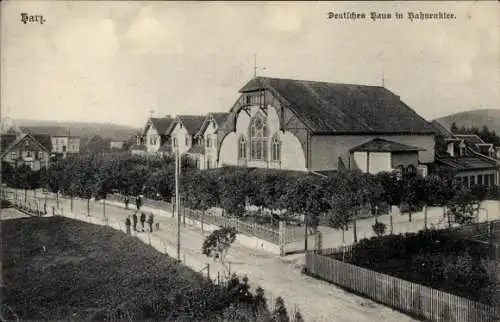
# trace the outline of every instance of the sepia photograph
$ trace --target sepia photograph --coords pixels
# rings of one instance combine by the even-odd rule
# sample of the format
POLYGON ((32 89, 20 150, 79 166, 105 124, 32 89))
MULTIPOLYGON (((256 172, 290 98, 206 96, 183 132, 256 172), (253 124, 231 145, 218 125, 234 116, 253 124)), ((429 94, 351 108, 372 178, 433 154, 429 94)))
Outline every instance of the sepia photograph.
POLYGON ((500 322, 500 1, 44 1, 1 1, 0 185, 0 321, 29 321, 392 322, 500 322))

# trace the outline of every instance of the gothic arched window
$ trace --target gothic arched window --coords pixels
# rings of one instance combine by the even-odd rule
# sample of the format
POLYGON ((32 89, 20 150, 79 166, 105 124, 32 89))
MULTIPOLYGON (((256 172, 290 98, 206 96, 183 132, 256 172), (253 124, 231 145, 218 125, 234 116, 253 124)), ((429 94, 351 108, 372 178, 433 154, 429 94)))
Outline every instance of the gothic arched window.
POLYGON ((247 143, 245 138, 243 135, 239 137, 238 144, 238 159, 246 159, 247 157, 247 152, 246 154, 247 148, 247 143))
POLYGON ((250 124, 250 154, 252 160, 267 160, 268 133, 268 128, 264 118, 260 115, 255 115, 250 124))
POLYGON ((278 136, 279 135, 275 135, 272 140, 271 151, 271 155, 272 161, 280 161, 281 159, 281 142, 278 136))

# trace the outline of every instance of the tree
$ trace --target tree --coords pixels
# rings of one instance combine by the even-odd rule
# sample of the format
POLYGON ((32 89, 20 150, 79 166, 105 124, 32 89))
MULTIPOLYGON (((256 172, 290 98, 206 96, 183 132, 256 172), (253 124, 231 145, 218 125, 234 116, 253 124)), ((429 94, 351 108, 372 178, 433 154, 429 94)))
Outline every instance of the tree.
POLYGON ((27 190, 32 188, 31 187, 31 183, 30 181, 32 174, 31 166, 30 168, 27 164, 22 164, 15 169, 14 179, 15 187, 18 189, 22 189, 24 190, 24 194, 25 204, 27 200, 27 190))
POLYGON ((327 210, 327 205, 324 196, 324 188, 319 184, 320 179, 318 177, 308 176, 298 178, 295 182, 290 181, 286 188, 284 198, 286 198, 287 210, 296 213, 304 215, 305 228, 305 250, 308 250, 308 226, 311 227, 312 232, 316 232, 319 222, 319 215, 327 210))
POLYGON ((474 195, 470 193, 470 190, 462 186, 456 188, 457 189, 454 196, 449 204, 447 213, 448 217, 449 225, 453 222, 463 225, 474 223, 477 219, 478 214, 478 210, 480 202, 474 195))
POLYGON ((236 239, 237 232, 235 228, 231 227, 224 227, 214 231, 207 237, 203 243, 202 248, 202 253, 208 257, 212 257, 215 262, 220 261, 218 262, 223 266, 226 277, 229 272, 228 268, 225 264, 225 258, 231 246, 236 239))
POLYGON ((340 191, 336 191, 330 196, 328 200, 330 203, 330 209, 328 213, 328 225, 334 229, 338 229, 342 231, 342 241, 345 245, 345 232, 347 229, 349 224, 352 220, 354 216, 354 213, 352 205, 352 200, 350 196, 340 191))
POLYGON ((383 223, 376 220, 375 224, 371 226, 375 234, 379 237, 383 236, 386 230, 386 225, 383 223))
POLYGON ((248 195, 248 184, 246 177, 247 169, 237 169, 239 170, 232 171, 223 175, 218 184, 218 189, 221 206, 228 213, 238 216, 242 216, 245 211, 246 196, 248 195))
POLYGON ((450 128, 450 131, 455 134, 457 134, 459 130, 457 125, 456 122, 453 122, 450 128))

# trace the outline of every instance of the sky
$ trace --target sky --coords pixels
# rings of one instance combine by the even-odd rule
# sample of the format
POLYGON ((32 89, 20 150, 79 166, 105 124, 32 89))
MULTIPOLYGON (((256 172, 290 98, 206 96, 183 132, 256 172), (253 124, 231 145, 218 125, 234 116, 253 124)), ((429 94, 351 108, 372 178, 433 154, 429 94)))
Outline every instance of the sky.
POLYGON ((262 76, 372 85, 382 85, 400 96, 403 101, 428 120, 452 113, 474 109, 500 109, 500 4, 496 2, 396 2, 159 2, 119 1, 105 2, 35 1, 2 1, 1 7, 1 117, 65 121, 106 122, 143 127, 152 109, 156 115, 197 114, 228 111, 237 99, 239 89, 254 75, 254 54, 257 58, 257 75, 262 76), (393 14, 392 20, 360 20, 328 19, 328 13, 356 12, 369 14, 373 12, 393 14), (456 19, 413 21, 407 20, 407 12, 446 12, 455 14, 456 19), (44 16, 45 23, 21 23, 21 13, 44 16), (404 19, 394 19, 395 11, 404 13, 404 19))

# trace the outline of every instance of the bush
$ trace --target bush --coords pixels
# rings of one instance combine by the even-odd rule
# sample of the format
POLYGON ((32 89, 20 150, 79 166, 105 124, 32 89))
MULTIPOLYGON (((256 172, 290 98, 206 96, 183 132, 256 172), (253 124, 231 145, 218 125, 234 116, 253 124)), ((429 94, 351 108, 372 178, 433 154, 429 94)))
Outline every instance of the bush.
MULTIPOLYGON (((364 239, 354 246, 349 262, 356 265, 417 283, 425 285, 461 296, 491 304, 492 296, 488 294, 488 286, 493 283, 488 271, 482 263, 488 261, 489 255, 488 249, 481 244, 464 239, 460 232, 453 230, 430 230, 402 235, 393 235, 364 239)), ((340 258, 341 254, 336 254, 335 257, 340 258)))

